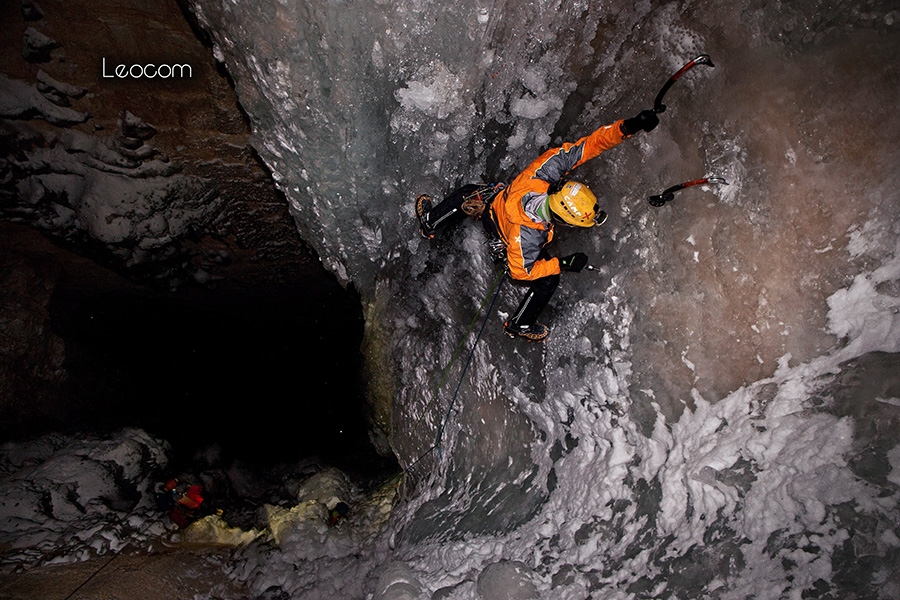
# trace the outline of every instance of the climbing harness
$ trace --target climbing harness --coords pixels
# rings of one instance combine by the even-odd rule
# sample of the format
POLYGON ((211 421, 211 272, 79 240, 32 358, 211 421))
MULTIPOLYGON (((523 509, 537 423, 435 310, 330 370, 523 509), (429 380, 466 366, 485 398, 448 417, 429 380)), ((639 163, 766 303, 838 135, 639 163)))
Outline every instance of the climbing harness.
POLYGON ((457 189, 435 206, 433 198, 427 194, 420 194, 415 201, 415 213, 419 222, 421 235, 427 239, 432 239, 438 229, 460 220, 466 215, 476 220, 480 219, 498 193, 506 187, 503 183, 480 183, 478 184, 468 184, 457 189))
POLYGON ((504 189, 505 185, 501 183, 495 184, 485 184, 464 197, 461 208, 464 213, 474 219, 479 219, 498 193, 504 189))

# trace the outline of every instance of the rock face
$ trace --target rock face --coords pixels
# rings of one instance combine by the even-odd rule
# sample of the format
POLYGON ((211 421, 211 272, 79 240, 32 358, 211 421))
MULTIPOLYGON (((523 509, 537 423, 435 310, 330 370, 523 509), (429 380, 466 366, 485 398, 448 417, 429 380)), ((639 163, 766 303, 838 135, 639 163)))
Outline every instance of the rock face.
MULTIPOLYGON (((0 417, 4 434, 22 429, 23 425, 46 418, 46 413, 52 411, 57 397, 66 380, 66 373, 63 367, 65 356, 64 342, 48 327, 48 308, 56 274, 55 267, 19 253, 12 253, 4 242, 0 254, 0 367, 0 417)), ((4 241, 13 240, 20 243, 26 238, 15 234, 13 229, 7 226, 0 226, 4 241)))
POLYGON ((4 29, 0 84, 0 111, 3 152, 0 217, 34 226, 56 239, 90 249, 103 264, 176 288, 188 281, 205 283, 222 277, 226 265, 266 260, 284 265, 281 276, 310 257, 284 220, 284 203, 248 143, 249 131, 230 86, 174 0, 144 3, 89 3, 76 9, 64 5, 43 7, 39 13, 10 3, 4 7, 4 21, 13 25, 4 29), (33 47, 38 35, 56 40, 45 59, 28 58, 12 51, 16 46, 33 47))
POLYGON ((48 323, 48 305, 61 277, 86 293, 117 290, 133 294, 217 289, 252 290, 305 280, 330 279, 291 223, 286 203, 249 143, 250 131, 229 81, 174 0, 144 2, 30 3, 9 2, 0 7, 3 30, 0 34, 0 219, 3 223, 0 292, 2 308, 0 406, 6 425, 18 432, 23 423, 41 421, 39 414, 64 414, 66 387, 65 348, 48 323))
MULTIPOLYGON (((280 245, 296 227, 342 284, 358 289, 365 310, 369 393, 377 425, 406 470, 407 501, 391 525, 392 564, 370 587, 383 597, 464 595, 579 598, 604 595, 749 596, 896 596, 898 445, 895 372, 900 345, 900 268, 898 178, 897 62, 871 59, 900 53, 895 3, 741 2, 628 3, 383 0, 263 0, 251 3, 189 0, 186 5, 212 49, 199 47, 185 23, 157 18, 175 5, 46 7, 2 15, 16 25, 15 39, 4 37, 2 207, 4 218, 37 227, 117 270, 170 287, 226 282, 256 258, 272 278, 302 263, 280 245), (546 346, 510 343, 500 326, 524 293, 491 264, 481 228, 463 226, 430 242, 418 236, 411 201, 420 192, 440 195, 471 181, 507 181, 544 149, 646 109, 667 77, 700 52, 712 55, 717 67, 692 71, 670 90, 658 129, 631 138, 573 174, 597 192, 610 219, 600 230, 559 232, 554 253, 586 252, 598 270, 566 275, 544 317, 554 328, 546 346), (722 177, 728 185, 689 188, 661 209, 647 205, 647 196, 705 175, 722 177), (175 65, 196 64, 192 52, 211 53, 229 75, 248 122, 242 122, 227 81, 207 58, 189 80, 174 78, 175 65), (290 219, 277 207, 267 171, 289 204, 290 219), (81 30, 98 45, 82 46, 81 30)), ((39 331, 53 277, 13 257, 9 289, 35 290, 32 304, 6 296, 5 347, 12 361, 42 361, 35 381, 50 391, 63 380, 55 337, 39 331)), ((288 570, 278 561, 260 561, 279 582, 288 570)))

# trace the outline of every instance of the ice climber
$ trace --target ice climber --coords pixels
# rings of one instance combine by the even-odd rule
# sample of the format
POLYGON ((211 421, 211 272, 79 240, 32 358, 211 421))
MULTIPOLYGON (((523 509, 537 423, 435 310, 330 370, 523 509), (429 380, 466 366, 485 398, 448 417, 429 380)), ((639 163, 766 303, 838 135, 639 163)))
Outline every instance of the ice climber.
POLYGON ((424 238, 433 238, 436 231, 469 215, 482 221, 489 236, 505 255, 505 259, 511 278, 532 283, 518 307, 504 325, 505 332, 512 338, 519 336, 531 341, 543 341, 550 334, 547 326, 536 322, 538 315, 550 300, 558 284, 562 271, 579 272, 588 264, 588 257, 580 252, 559 258, 551 256, 545 247, 553 238, 555 225, 588 228, 605 221, 607 214, 599 208, 596 197, 585 184, 567 179, 569 174, 575 168, 641 131, 652 131, 660 121, 654 110, 644 110, 633 118, 623 119, 601 127, 578 141, 547 150, 516 177, 509 186, 469 184, 456 190, 435 206, 429 195, 420 195, 416 200, 416 211, 424 238))

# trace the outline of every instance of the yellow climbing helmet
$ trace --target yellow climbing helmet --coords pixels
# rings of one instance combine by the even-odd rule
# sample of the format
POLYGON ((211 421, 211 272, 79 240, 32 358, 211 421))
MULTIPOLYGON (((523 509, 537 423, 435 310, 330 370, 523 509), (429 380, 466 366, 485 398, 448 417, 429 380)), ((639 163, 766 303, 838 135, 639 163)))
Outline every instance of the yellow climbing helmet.
POLYGON ((548 196, 548 200, 551 211, 566 223, 574 226, 587 228, 595 225, 595 219, 598 209, 597 199, 587 186, 579 182, 567 181, 559 191, 548 196))

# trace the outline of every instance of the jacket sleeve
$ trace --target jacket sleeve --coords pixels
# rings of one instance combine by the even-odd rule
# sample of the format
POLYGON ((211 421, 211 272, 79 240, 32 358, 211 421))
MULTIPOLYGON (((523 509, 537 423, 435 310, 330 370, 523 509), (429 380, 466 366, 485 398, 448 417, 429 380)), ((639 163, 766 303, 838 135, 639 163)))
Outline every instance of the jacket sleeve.
POLYGON ((558 258, 543 259, 539 257, 542 248, 548 240, 546 231, 535 229, 519 225, 518 233, 507 245, 507 257, 510 273, 513 279, 530 281, 549 276, 561 274, 558 258))
POLYGON ((559 181, 576 167, 621 143, 624 138, 620 128, 622 119, 599 128, 589 135, 571 143, 565 143, 561 147, 549 150, 543 154, 525 170, 533 172, 533 177, 550 183, 559 181))

